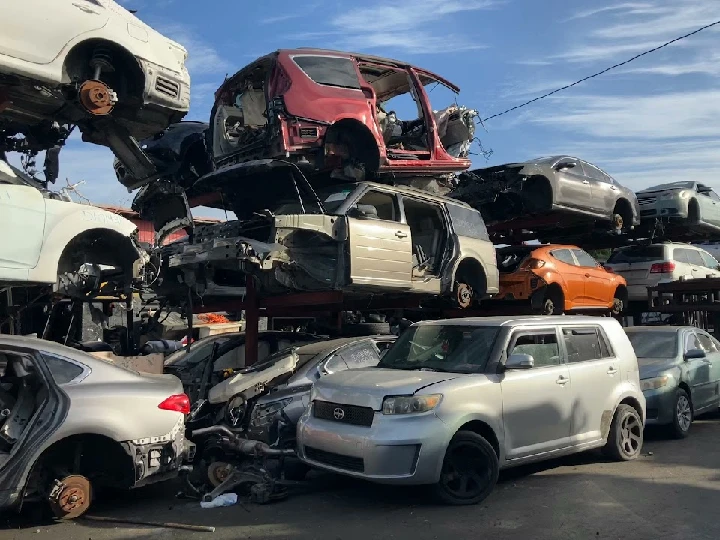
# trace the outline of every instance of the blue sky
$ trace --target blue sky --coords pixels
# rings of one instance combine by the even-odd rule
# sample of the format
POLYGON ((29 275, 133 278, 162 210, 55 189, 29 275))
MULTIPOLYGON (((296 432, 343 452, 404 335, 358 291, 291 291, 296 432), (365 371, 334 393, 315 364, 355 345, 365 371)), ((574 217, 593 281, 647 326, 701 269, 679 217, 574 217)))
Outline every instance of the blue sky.
MULTIPOLYGON (((615 3, 597 0, 430 0, 358 1, 254 2, 232 0, 127 0, 120 2, 153 27, 187 46, 192 80, 192 107, 187 119, 208 120, 213 93, 224 78, 265 53, 284 47, 313 46, 366 52, 403 59, 444 76, 462 88, 458 102, 479 110, 483 118, 601 69, 720 18, 719 0, 652 0, 615 3)), ((717 26, 574 88, 487 123, 487 131, 479 129, 477 135, 493 153, 489 160, 475 156, 474 167, 524 160, 535 156, 557 153, 574 154, 600 166, 625 185, 637 190, 659 182, 699 178, 720 190, 720 43, 717 26)), ((116 181, 112 169, 112 155, 108 150, 73 140, 61 155, 61 180, 86 180, 80 191, 95 202, 130 205, 131 197, 116 181)), ((452 96, 442 88, 430 94, 434 108, 445 108, 452 96)))

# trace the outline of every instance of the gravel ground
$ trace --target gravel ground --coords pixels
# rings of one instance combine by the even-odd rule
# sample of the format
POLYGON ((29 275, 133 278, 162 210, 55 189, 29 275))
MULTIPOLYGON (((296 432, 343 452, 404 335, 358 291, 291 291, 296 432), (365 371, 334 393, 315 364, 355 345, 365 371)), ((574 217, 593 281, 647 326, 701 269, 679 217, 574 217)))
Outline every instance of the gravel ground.
POLYGON ((680 540, 720 538, 720 521, 715 518, 720 498, 720 414, 695 422, 688 440, 666 440, 661 432, 648 432, 642 457, 631 463, 608 462, 593 452, 503 472, 496 490, 482 505, 470 507, 443 507, 429 501, 424 490, 378 486, 331 475, 313 474, 308 488, 283 501, 261 506, 246 504, 203 511, 198 503, 174 499, 174 485, 154 486, 97 503, 91 511, 93 515, 216 526, 216 533, 198 533, 167 529, 88 522, 42 523, 34 520, 32 512, 3 518, 2 540, 50 539, 55 540, 136 540, 190 538, 243 539, 312 539, 333 540, 413 538, 413 540, 488 537, 497 540, 589 539, 680 540))

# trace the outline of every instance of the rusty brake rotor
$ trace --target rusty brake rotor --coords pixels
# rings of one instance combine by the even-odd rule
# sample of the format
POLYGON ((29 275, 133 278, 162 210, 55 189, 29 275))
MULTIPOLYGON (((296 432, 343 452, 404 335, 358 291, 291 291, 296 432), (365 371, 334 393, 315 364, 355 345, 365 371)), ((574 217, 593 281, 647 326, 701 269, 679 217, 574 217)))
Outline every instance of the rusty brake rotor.
POLYGON ((92 492, 91 485, 88 479, 83 476, 77 475, 72 475, 64 478, 56 483, 50 493, 49 500, 51 508, 55 516, 60 519, 74 519, 85 513, 91 504, 92 496, 92 492))
POLYGON ((100 116, 108 115, 113 109, 118 100, 117 95, 109 86, 101 81, 95 80, 87 80, 80 86, 79 93, 79 98, 82 105, 90 114, 100 116))

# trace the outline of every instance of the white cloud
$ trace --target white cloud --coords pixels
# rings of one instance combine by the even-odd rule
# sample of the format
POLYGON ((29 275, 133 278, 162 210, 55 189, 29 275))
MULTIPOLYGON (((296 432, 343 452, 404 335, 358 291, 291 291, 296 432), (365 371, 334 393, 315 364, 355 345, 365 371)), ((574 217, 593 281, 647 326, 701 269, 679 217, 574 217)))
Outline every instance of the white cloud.
POLYGON ((181 44, 186 48, 188 52, 187 67, 193 77, 197 75, 208 75, 222 73, 232 68, 231 64, 221 56, 217 50, 207 42, 199 37, 191 28, 185 25, 177 23, 171 23, 158 25, 157 30, 181 44))
POLYGON ((652 9, 652 4, 646 3, 622 3, 620 4, 612 5, 578 12, 566 19, 566 21, 588 18, 603 13, 617 11, 641 10, 652 9))

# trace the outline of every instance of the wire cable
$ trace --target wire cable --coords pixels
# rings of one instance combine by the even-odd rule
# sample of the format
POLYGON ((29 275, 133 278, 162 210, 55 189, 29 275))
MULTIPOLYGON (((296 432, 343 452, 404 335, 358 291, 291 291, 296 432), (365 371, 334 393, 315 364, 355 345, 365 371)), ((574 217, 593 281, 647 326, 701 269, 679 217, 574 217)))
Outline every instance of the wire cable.
POLYGON ((557 93, 577 85, 590 79, 594 78, 607 72, 627 64, 641 57, 661 49, 681 40, 685 39, 711 27, 720 24, 720 19, 697 29, 691 32, 666 42, 658 46, 636 55, 629 59, 609 67, 603 70, 583 78, 577 81, 532 99, 526 102, 508 109, 504 111, 485 118, 481 122, 485 122, 526 106, 557 93))

